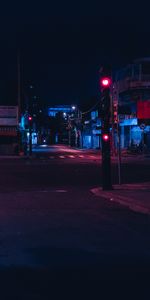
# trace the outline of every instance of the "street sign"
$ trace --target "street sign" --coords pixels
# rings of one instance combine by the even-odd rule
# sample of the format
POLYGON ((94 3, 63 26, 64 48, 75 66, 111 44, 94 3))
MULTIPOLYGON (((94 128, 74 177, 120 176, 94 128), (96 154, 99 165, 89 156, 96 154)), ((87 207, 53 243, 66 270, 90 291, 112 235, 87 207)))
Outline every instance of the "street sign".
POLYGON ((140 126, 141 129, 144 130, 146 126, 143 122, 140 126))
POLYGON ((17 126, 18 124, 18 106, 0 106, 0 125, 3 126, 17 126))

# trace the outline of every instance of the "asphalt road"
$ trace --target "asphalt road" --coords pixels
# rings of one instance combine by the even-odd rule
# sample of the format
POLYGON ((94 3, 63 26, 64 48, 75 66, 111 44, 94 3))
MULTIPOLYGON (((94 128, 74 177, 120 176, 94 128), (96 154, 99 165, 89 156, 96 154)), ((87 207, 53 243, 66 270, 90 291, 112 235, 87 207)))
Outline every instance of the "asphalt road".
MULTIPOLYGON (((122 285, 133 284, 148 284, 150 273, 150 220, 149 216, 133 212, 122 206, 110 202, 102 198, 95 197, 89 190, 101 184, 101 162, 99 153, 84 152, 57 147, 57 149, 52 148, 47 151, 37 151, 32 159, 24 158, 0 158, 1 169, 0 178, 0 260, 1 299, 12 299, 12 295, 17 299, 50 299, 53 291, 59 300, 67 292, 71 293, 71 300, 81 285, 84 293, 82 298, 88 295, 89 286, 94 291, 98 292, 98 299, 105 291, 105 296, 116 286, 118 291, 122 285)), ((124 158, 122 168, 122 178, 125 183, 130 182, 149 181, 149 159, 130 159, 124 158)), ((113 160, 112 174, 113 182, 117 182, 117 164, 113 160)))

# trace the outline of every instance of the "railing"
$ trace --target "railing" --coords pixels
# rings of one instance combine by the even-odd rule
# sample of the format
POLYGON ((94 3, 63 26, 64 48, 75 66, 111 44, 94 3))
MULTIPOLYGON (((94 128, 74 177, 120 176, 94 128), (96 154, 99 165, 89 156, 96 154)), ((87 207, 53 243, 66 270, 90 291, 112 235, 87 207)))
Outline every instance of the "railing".
POLYGON ((141 80, 135 80, 132 78, 127 78, 123 80, 119 81, 118 82, 118 92, 120 93, 128 90, 131 89, 148 88, 150 88, 150 75, 143 75, 141 78, 141 80))

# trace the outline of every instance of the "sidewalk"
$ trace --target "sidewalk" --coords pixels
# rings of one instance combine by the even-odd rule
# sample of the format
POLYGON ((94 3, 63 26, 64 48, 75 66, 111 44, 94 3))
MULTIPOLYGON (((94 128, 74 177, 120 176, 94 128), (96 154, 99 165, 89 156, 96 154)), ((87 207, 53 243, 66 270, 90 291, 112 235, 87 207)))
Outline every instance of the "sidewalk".
POLYGON ((137 212, 148 214, 150 215, 150 182, 145 182, 147 183, 127 184, 117 185, 113 185, 113 190, 109 191, 103 191, 101 187, 95 188, 94 188, 90 191, 96 195, 96 196, 105 198, 106 199, 112 202, 116 202, 122 204, 120 205, 126 206, 130 209, 137 212))

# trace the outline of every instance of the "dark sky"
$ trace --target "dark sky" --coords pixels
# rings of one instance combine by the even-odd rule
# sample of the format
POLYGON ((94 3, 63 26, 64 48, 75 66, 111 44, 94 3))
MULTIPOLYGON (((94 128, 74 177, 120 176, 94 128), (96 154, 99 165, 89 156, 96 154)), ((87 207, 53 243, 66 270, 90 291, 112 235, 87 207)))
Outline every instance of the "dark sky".
POLYGON ((22 1, 17 2, 13 1, 5 1, 5 4, 1 4, 0 11, 0 42, 0 104, 15 104, 17 97, 17 49, 20 49, 21 59, 22 90, 27 91, 28 85, 33 84, 35 88, 35 94, 40 96, 41 101, 52 104, 57 103, 84 103, 94 96, 98 96, 98 79, 100 66, 106 63, 110 63, 114 69, 131 62, 132 59, 145 56, 150 56, 150 39, 149 8, 144 1, 138 3, 134 1, 85 1, 60 1, 22 1))

